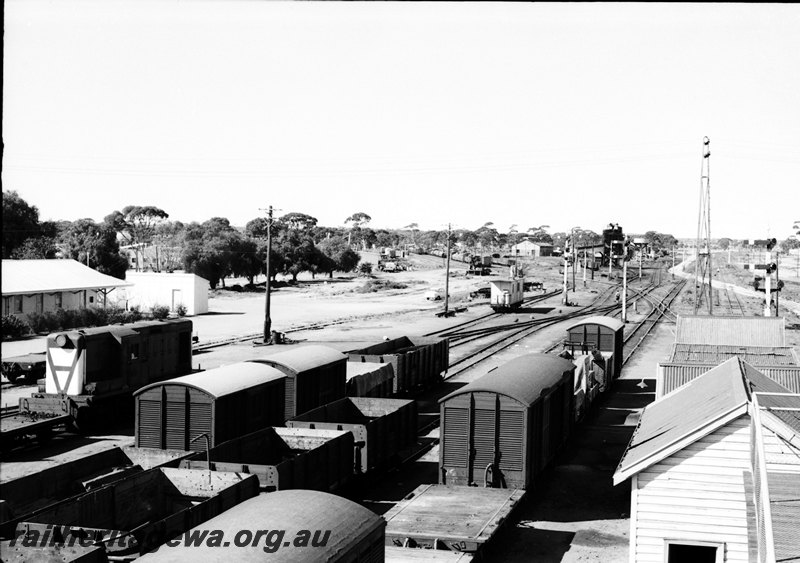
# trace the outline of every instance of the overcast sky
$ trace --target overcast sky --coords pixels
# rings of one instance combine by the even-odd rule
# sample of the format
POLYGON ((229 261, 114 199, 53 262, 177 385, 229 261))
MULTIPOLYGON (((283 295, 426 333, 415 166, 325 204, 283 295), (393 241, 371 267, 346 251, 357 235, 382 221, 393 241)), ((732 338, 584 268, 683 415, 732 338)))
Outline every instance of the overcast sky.
POLYGON ((280 212, 306 212, 327 226, 341 225, 353 212, 368 212, 374 227, 399 228, 415 222, 422 228, 477 228, 490 221, 501 231, 549 225, 551 233, 577 226, 599 232, 608 222, 619 222, 626 232, 662 231, 681 237, 696 236, 703 136, 711 138, 711 235, 743 238, 786 237, 800 214, 800 6, 793 4, 600 4, 187 1, 76 1, 6 0, 3 102, 3 190, 14 190, 40 210, 41 219, 101 218, 129 204, 158 206, 185 223, 222 215, 240 227, 273 204, 280 212))

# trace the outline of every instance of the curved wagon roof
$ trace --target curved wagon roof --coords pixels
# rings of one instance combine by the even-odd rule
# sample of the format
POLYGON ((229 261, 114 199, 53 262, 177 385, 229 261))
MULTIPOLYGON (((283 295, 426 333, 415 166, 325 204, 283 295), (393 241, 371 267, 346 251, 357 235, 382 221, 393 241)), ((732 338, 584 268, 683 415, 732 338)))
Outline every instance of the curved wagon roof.
POLYGON ((476 392, 498 393, 517 401, 526 406, 530 406, 541 396, 543 392, 557 384, 562 378, 565 372, 574 370, 574 364, 568 360, 547 354, 528 354, 514 359, 441 399, 440 403, 460 395, 476 392))
POLYGON ((270 366, 254 362, 241 362, 150 384, 137 390, 133 395, 139 395, 153 388, 166 385, 181 385, 196 389, 216 398, 224 396, 268 382, 286 377, 284 373, 270 366))
POLYGON ((348 356, 330 347, 318 345, 310 345, 296 348, 275 354, 268 357, 252 360, 255 363, 276 366, 278 369, 283 368, 293 373, 301 373, 317 367, 331 364, 340 361, 346 361, 348 356))
POLYGON ((574 328, 584 325, 590 325, 595 324, 604 326, 614 331, 622 329, 625 325, 620 320, 612 317, 604 316, 593 316, 575 323, 567 328, 567 330, 571 330, 574 328))
POLYGON ((298 489, 272 492, 249 499, 198 526, 194 530, 219 530, 223 532, 225 539, 233 538, 243 530, 280 530, 284 532, 279 548, 270 554, 265 548, 265 539, 245 547, 233 547, 229 550, 204 545, 187 547, 180 541, 175 547, 163 546, 157 551, 139 558, 143 562, 192 560, 196 562, 219 561, 227 556, 236 561, 267 561, 308 562, 313 549, 313 561, 335 561, 346 557, 349 551, 372 533, 386 526, 384 519, 371 511, 351 501, 329 493, 298 489), (312 547, 295 547, 289 544, 301 530, 330 531, 327 543, 312 547))

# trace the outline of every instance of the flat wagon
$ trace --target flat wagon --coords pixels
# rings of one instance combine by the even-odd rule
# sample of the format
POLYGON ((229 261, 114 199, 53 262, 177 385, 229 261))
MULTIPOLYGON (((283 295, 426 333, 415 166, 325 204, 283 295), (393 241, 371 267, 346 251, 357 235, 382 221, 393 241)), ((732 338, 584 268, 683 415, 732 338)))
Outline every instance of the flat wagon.
POLYGON ((189 450, 202 450, 265 427, 282 425, 284 418, 285 374, 271 366, 255 362, 242 362, 145 386, 136 392, 136 447, 144 447, 189 450))
MULTIPOLYGON (((211 470, 253 474, 258 477, 261 490, 266 492, 289 489, 304 489, 326 491, 335 491, 346 485, 353 475, 353 454, 354 442, 352 433, 345 431, 301 428, 277 428, 269 427, 218 445, 209 451, 211 470)), ((197 452, 192 459, 184 459, 180 467, 198 469, 209 467, 204 453, 197 452)))
POLYGON ((323 406, 303 414, 286 422, 288 427, 350 431, 355 438, 354 468, 357 473, 366 473, 389 463, 402 449, 415 443, 417 438, 417 409, 415 401, 399 399, 365 398, 349 397, 323 406))
MULTIPOLYGON (((256 476, 185 469, 157 468, 132 475, 127 478, 91 491, 80 496, 42 509, 17 525, 17 533, 42 535, 48 532, 56 544, 74 544, 78 538, 83 542, 103 546, 108 555, 117 557, 140 554, 155 548, 166 540, 203 522, 258 494, 258 484, 256 476)), ((24 543, 24 534, 20 539, 24 543)))
POLYGON ((367 362, 390 363, 394 369, 393 394, 409 393, 419 388, 428 387, 439 382, 449 366, 449 341, 445 339, 426 337, 410 337, 405 336, 381 342, 359 349, 346 352, 350 362, 367 362))
POLYGON ((310 345, 291 349, 254 361, 274 367, 286 375, 284 418, 287 419, 332 401, 345 397, 347 357, 339 351, 325 346, 310 345))
POLYGON ((238 539, 241 546, 217 547, 206 545, 188 547, 181 541, 169 542, 156 551, 138 559, 142 563, 173 562, 186 560, 195 563, 229 561, 246 562, 278 561, 288 563, 305 563, 311 561, 324 561, 329 563, 384 562, 385 520, 368 509, 346 499, 323 492, 300 490, 286 490, 262 495, 246 501, 193 529, 195 534, 219 530, 230 543, 238 539), (257 538, 253 535, 241 532, 262 530, 270 531, 257 538))
MULTIPOLYGON (((421 485, 386 513, 386 545, 407 548, 420 548, 480 554, 485 545, 497 534, 524 496, 525 491, 514 489, 495 489, 433 485, 421 485)), ((412 560, 412 553, 406 560, 412 560)))
POLYGON ((484 375, 440 400, 441 415, 440 484, 528 489, 534 486, 541 471, 549 464, 568 437, 572 421, 572 391, 574 364, 567 360, 547 354, 532 354, 516 358, 484 375))
POLYGON ((567 328, 567 338, 563 345, 570 350, 573 355, 588 354, 595 350, 601 353, 607 364, 605 371, 610 376, 609 382, 621 374, 622 366, 624 338, 624 325, 620 320, 606 316, 594 316, 582 320, 567 328))

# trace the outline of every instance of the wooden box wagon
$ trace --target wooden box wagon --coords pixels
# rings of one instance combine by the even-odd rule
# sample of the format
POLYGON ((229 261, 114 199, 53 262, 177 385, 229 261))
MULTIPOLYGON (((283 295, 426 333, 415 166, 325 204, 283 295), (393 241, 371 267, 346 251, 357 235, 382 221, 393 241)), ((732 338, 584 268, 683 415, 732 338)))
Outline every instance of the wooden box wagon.
POLYGON ((284 417, 285 374, 270 366, 253 362, 242 362, 149 385, 136 392, 136 447, 143 447, 206 451, 205 449, 265 427, 282 425, 284 417), (202 435, 207 435, 208 444, 203 440, 202 435))
POLYGON ((608 384, 613 379, 620 376, 622 368, 624 337, 624 324, 618 319, 606 316, 594 316, 582 320, 567 328, 567 339, 564 344, 574 355, 588 354, 595 350, 599 351, 607 363, 605 370, 608 375, 608 384))
POLYGON ((284 419, 288 419, 317 407, 344 397, 346 384, 346 369, 347 357, 339 351, 325 346, 309 345, 280 352, 254 361, 277 369, 286 376, 284 419))
POLYGON ((440 400, 441 414, 440 484, 530 489, 541 472, 552 460, 569 435, 572 419, 572 389, 574 364, 567 360, 547 354, 530 354, 510 361, 440 400))

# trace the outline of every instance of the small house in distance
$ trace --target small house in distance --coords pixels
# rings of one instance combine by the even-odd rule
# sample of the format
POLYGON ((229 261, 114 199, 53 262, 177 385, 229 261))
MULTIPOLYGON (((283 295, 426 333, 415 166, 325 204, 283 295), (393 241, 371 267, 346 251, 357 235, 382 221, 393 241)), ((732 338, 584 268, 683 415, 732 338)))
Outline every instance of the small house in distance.
POLYGON ((92 306, 103 306, 110 303, 108 294, 119 288, 130 286, 128 282, 99 272, 71 259, 55 259, 7 260, 3 259, 2 264, 2 314, 23 317, 28 314, 50 312, 60 309, 69 310, 92 306))
POLYGON ((539 242, 533 242, 528 240, 524 240, 519 243, 512 246, 510 255, 513 257, 542 257, 551 256, 553 252, 553 245, 551 244, 539 242))
POLYGON ((739 358, 732 358, 646 407, 613 478, 615 485, 631 479, 631 529, 630 561, 666 563, 688 561, 698 562, 795 561, 800 559, 800 534, 796 533, 800 514, 800 395, 792 393, 739 358))
POLYGON ((173 273, 135 272, 129 271, 126 275, 127 280, 133 285, 120 294, 120 298, 129 308, 137 306, 143 310, 149 310, 156 305, 168 306, 171 311, 176 311, 181 304, 185 307, 187 315, 200 315, 208 312, 208 299, 209 281, 192 273, 173 273))

